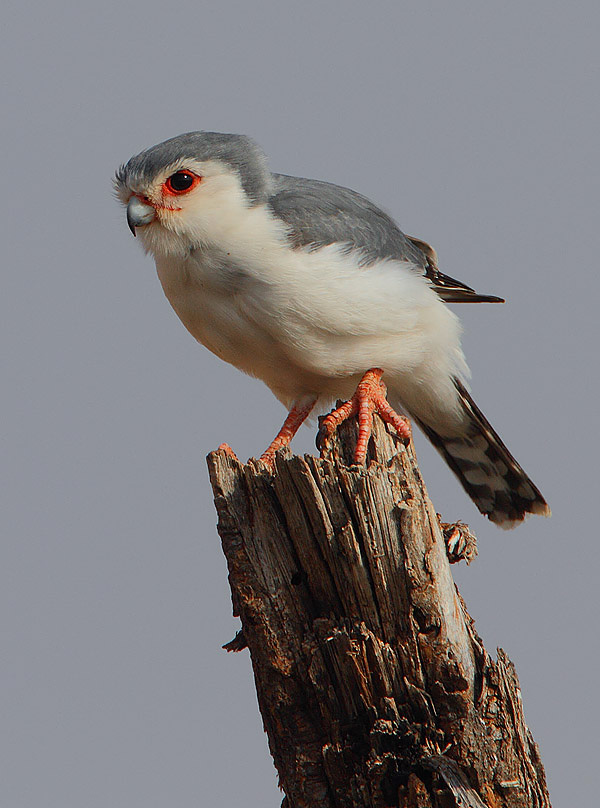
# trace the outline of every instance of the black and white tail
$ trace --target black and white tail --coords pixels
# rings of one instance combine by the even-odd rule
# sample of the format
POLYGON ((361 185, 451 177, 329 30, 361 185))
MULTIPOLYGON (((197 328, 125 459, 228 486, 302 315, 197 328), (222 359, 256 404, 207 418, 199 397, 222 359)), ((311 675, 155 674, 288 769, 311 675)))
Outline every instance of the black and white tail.
POLYGON ((513 528, 522 521, 528 513, 549 516, 551 512, 543 496, 516 461, 475 403, 462 383, 455 378, 455 384, 466 416, 467 428, 464 436, 448 438, 440 435, 431 427, 417 419, 420 426, 457 476, 465 490, 481 512, 493 522, 505 529, 513 528))

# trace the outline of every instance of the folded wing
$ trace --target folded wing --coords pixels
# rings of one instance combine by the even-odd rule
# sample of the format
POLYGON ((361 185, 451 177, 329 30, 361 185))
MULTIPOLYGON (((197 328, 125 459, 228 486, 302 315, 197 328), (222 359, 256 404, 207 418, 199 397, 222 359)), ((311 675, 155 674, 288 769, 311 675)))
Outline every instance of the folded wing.
POLYGON ((425 276, 441 299, 447 302, 503 302, 503 298, 479 294, 469 286, 439 272, 435 250, 424 241, 404 234, 389 216, 365 197, 349 189, 325 182, 274 174, 274 192, 269 201, 269 205, 274 214, 286 223, 291 241, 295 247, 316 249, 335 243, 345 244, 349 250, 359 250, 362 254, 362 263, 367 266, 377 261, 388 259, 410 262, 425 276))

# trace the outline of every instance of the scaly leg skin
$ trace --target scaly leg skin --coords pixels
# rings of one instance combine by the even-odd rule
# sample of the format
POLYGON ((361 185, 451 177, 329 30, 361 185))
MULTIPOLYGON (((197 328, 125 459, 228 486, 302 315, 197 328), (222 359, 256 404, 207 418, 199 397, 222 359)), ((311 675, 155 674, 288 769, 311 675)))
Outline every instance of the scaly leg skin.
POLYGON ((312 410, 316 402, 316 398, 307 404, 300 406, 294 406, 290 411, 282 427, 275 438, 259 459, 268 466, 273 471, 275 455, 279 449, 288 445, 302 424, 306 419, 312 410))
POLYGON ((358 415, 359 431, 354 457, 354 461, 358 465, 364 464, 366 457, 368 442, 372 429, 373 412, 377 412, 386 423, 391 424, 402 439, 408 441, 411 437, 411 428, 407 419, 397 414, 391 407, 386 398, 386 386, 381 380, 384 370, 377 368, 372 368, 365 373, 351 399, 332 411, 322 422, 321 429, 323 437, 322 444, 326 447, 337 427, 344 421, 354 415, 358 415))

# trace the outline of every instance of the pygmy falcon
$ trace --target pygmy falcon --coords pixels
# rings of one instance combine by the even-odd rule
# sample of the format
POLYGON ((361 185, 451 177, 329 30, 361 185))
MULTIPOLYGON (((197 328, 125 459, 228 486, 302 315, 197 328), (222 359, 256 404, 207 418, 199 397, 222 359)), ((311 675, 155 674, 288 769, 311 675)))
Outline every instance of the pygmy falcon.
POLYGON ((529 513, 550 515, 547 503, 477 407, 464 383, 469 373, 460 344, 460 323, 446 303, 502 302, 501 298, 476 293, 472 288, 440 272, 435 251, 422 240, 405 235, 388 215, 359 193, 325 182, 271 173, 262 149, 247 136, 194 131, 170 139, 134 156, 116 172, 116 193, 126 208, 129 227, 155 259, 159 279, 171 305, 189 332, 213 353, 248 374, 263 380, 290 412, 281 430, 261 458, 272 467, 276 450, 287 444, 314 408, 322 410, 338 398, 347 402, 329 414, 321 426, 326 440, 344 418, 357 414, 360 425, 354 461, 364 463, 374 411, 407 440, 411 431, 404 413, 412 417, 446 460, 479 510, 502 528, 514 527, 529 513))

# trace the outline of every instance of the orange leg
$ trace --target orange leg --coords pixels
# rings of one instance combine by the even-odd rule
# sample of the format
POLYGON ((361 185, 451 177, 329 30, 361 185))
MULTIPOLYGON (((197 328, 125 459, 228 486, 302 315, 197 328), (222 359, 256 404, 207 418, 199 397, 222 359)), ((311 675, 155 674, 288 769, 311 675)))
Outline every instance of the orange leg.
POLYGON ((361 464, 365 463, 368 441, 371 433, 373 412, 377 412, 386 423, 391 424, 402 439, 409 440, 411 436, 410 424, 406 418, 397 414, 391 407, 386 398, 386 388, 381 379, 384 370, 375 367, 366 372, 360 382, 352 398, 333 411, 323 420, 321 428, 325 446, 336 428, 345 420, 354 415, 358 415, 359 430, 355 453, 355 464, 361 464))
POLYGON ((261 456, 260 460, 265 463, 271 468, 273 467, 275 454, 277 450, 288 445, 300 427, 312 410, 316 402, 316 398, 309 403, 303 406, 294 406, 291 410, 286 418, 282 427, 273 441, 261 456))

